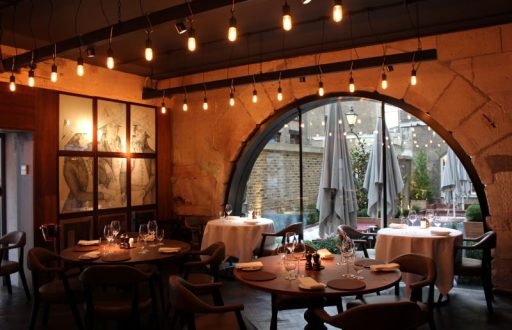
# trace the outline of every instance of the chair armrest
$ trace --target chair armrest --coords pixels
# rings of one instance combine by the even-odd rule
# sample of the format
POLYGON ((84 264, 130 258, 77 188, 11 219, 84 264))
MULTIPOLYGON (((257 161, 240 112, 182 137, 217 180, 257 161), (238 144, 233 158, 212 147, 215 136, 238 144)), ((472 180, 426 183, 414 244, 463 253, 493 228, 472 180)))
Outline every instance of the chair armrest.
POLYGON ((456 244, 455 249, 460 250, 483 250, 483 248, 479 246, 475 245, 471 246, 461 245, 457 245, 456 244))
POLYGON ((183 267, 187 270, 194 268, 196 268, 210 264, 209 260, 201 260, 199 261, 189 261, 184 264, 183 267))
POLYGON ((351 240, 355 243, 367 244, 369 242, 365 239, 353 239, 351 240))
POLYGON ((229 305, 217 306, 213 306, 209 305, 210 312, 213 313, 218 313, 233 312, 240 311, 244 310, 244 305, 242 304, 227 304, 229 305))
POLYGON ((315 308, 313 311, 314 315, 324 322, 327 323, 331 323, 333 318, 333 317, 326 312, 323 308, 315 308))
POLYGON ((215 291, 220 289, 223 285, 223 283, 219 282, 214 282, 212 283, 204 283, 199 284, 183 283, 184 286, 189 290, 196 294, 209 294, 215 291))
POLYGON ((11 249, 15 249, 19 247, 15 245, 7 245, 7 246, 3 244, 0 247, 0 253, 3 253, 1 252, 7 251, 11 249))
POLYGON ((421 288, 426 286, 430 285, 430 281, 427 279, 423 280, 422 280, 412 283, 409 285, 411 289, 421 288))

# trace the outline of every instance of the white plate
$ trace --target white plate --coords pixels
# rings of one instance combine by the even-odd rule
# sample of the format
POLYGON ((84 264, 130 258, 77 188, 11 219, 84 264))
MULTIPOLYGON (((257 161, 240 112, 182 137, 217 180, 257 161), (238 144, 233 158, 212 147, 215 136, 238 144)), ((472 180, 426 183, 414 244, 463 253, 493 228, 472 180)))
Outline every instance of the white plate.
POLYGON ((298 285, 300 289, 312 291, 324 290, 326 286, 327 285, 323 283, 319 283, 323 285, 322 287, 314 288, 310 288, 299 283, 299 285, 298 285))
POLYGON ((436 229, 431 229, 431 234, 435 236, 448 236, 450 235, 450 231, 446 230, 436 229))
POLYGON ((257 220, 245 220, 244 222, 245 224, 254 225, 259 223, 259 221, 257 220))

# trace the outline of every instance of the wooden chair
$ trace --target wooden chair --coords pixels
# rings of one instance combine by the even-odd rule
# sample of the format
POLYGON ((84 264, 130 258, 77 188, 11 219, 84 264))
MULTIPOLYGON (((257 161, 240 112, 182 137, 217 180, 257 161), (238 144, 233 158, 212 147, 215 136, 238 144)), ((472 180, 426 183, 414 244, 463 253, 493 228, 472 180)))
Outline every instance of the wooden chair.
POLYGON ((172 308, 170 329, 175 329, 178 322, 180 330, 186 322, 187 330, 204 329, 234 329, 238 328, 244 330, 247 328, 241 313, 244 308, 243 304, 235 304, 216 306, 209 305, 200 299, 196 294, 212 293, 216 291, 220 294, 220 288, 223 283, 192 284, 177 276, 171 276, 169 280, 170 302, 172 308))
POLYGON ((185 262, 183 278, 192 283, 204 283, 219 282, 219 269, 221 264, 225 258, 225 244, 222 242, 216 242, 205 249, 200 251, 190 251, 187 255, 187 257, 195 258, 195 260, 185 262))
POLYGON ((10 275, 18 272, 20 276, 27 299, 31 300, 30 293, 27 283, 24 270, 24 249, 26 242, 26 234, 22 231, 13 231, 0 238, 0 276, 3 277, 8 289, 8 293, 12 296, 12 288, 10 275), (16 261, 9 260, 9 250, 18 248, 18 260, 16 261))
POLYGON ((371 241, 374 241, 376 237, 376 233, 364 233, 357 230, 347 225, 340 225, 338 228, 338 234, 342 235, 344 233, 351 239, 358 248, 362 250, 365 258, 370 258, 371 253, 373 259, 375 255, 375 250, 369 248, 372 246, 371 241), (370 250, 370 254, 369 253, 370 250))
MULTIPOLYGON (((403 301, 408 300, 418 304, 421 309, 421 312, 418 317, 418 326, 428 322, 432 330, 436 328, 433 316, 434 288, 436 277, 436 266, 433 258, 418 254, 404 254, 389 261, 399 264, 401 272, 406 273, 410 273, 422 277, 418 280, 408 284, 410 291, 410 297, 399 297, 399 282, 395 287, 395 295, 385 295, 366 297, 362 297, 362 301, 366 304, 385 303, 403 301), (422 302, 422 291, 424 287, 428 287, 428 295, 426 304, 422 302)), ((360 305, 359 301, 346 304, 348 309, 360 305)))
POLYGON ((211 217, 204 217, 198 216, 196 217, 188 216, 184 218, 184 224, 185 228, 189 231, 191 235, 191 239, 190 243, 193 249, 198 250, 201 248, 202 239, 203 235, 207 222, 211 220, 211 217))
POLYGON ((462 257, 458 262, 456 257, 455 259, 454 274, 461 276, 471 276, 480 277, 483 286, 488 312, 493 314, 493 306, 492 304, 493 298, 491 272, 491 262, 492 260, 491 249, 495 248, 496 244, 496 234, 492 231, 488 231, 478 238, 470 239, 464 239, 465 242, 475 242, 475 245, 460 245, 455 247, 456 252, 465 250, 467 251, 482 250, 482 260, 470 258, 462 257))
POLYGON ((84 289, 86 305, 86 324, 88 329, 94 329, 95 319, 126 320, 130 321, 135 328, 140 328, 140 314, 145 312, 152 311, 153 322, 154 328, 158 329, 160 326, 158 319, 158 313, 156 295, 151 277, 136 268, 125 265, 97 265, 86 268, 82 273, 79 278, 83 285, 84 289), (148 284, 149 290, 144 290, 143 284, 148 284))
POLYGON ((292 224, 281 230, 275 233, 262 233, 262 238, 259 249, 254 253, 259 257, 268 256, 272 254, 276 247, 275 244, 270 247, 266 247, 266 239, 269 237, 274 237, 272 238, 281 237, 281 243, 284 243, 286 233, 290 232, 294 232, 298 234, 301 241, 303 240, 303 225, 301 221, 296 223, 292 224))
POLYGON ((39 311, 40 304, 44 303, 44 313, 43 324, 46 325, 48 321, 50 304, 62 304, 69 305, 75 322, 78 329, 84 329, 82 321, 76 303, 81 302, 83 297, 81 285, 77 278, 68 278, 66 275, 66 270, 61 261, 60 256, 46 249, 36 247, 29 250, 27 257, 27 264, 32 273, 33 299, 32 311, 30 321, 29 329, 34 329, 39 311), (41 281, 44 277, 47 281, 45 282, 41 281))
POLYGON ((416 303, 409 301, 400 301, 402 302, 379 303, 366 305, 362 305, 349 309, 343 313, 332 316, 327 313, 324 309, 315 309, 313 314, 324 322, 335 327, 341 328, 345 330, 376 329, 383 330, 401 330, 416 329, 418 321, 418 316, 421 312, 420 308, 416 303))

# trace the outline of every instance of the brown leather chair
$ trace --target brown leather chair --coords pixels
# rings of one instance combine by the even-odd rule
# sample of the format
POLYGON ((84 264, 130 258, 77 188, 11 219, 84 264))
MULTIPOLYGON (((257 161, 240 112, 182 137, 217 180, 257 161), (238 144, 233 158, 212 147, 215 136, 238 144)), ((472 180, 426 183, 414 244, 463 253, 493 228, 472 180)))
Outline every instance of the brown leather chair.
POLYGON ((190 243, 193 249, 198 250, 201 248, 202 239, 203 235, 207 222, 211 220, 211 217, 199 216, 186 216, 183 221, 184 225, 189 231, 191 235, 191 239, 190 243))
POLYGON ((83 297, 81 285, 77 277, 68 278, 66 274, 66 270, 59 255, 43 248, 36 247, 29 250, 27 257, 27 264, 32 274, 33 296, 34 297, 29 328, 34 330, 39 311, 40 303, 44 303, 44 313, 43 324, 47 324, 51 304, 64 304, 69 305, 77 327, 83 330, 83 324, 76 303, 81 302, 83 297))
POLYGON ((267 237, 273 237, 271 238, 281 237, 281 243, 284 243, 286 233, 290 232, 294 232, 298 234, 301 241, 303 240, 303 226, 302 222, 298 222, 288 226, 281 230, 275 233, 262 233, 262 238, 259 249, 254 253, 259 257, 268 256, 272 255, 273 251, 275 250, 276 246, 268 247, 265 246, 267 237))
POLYGON ((455 247, 456 252, 465 250, 469 251, 474 250, 482 250, 482 260, 463 257, 459 259, 456 258, 454 269, 454 274, 461 276, 469 276, 480 277, 481 279, 484 290, 488 312, 493 314, 493 307, 492 303, 493 299, 491 273, 491 263, 492 259, 491 250, 496 247, 496 234, 492 231, 488 231, 478 238, 470 239, 464 239, 465 242, 475 242, 475 245, 463 245, 455 247))
POLYGON ((184 267, 184 279, 192 283, 204 283, 219 282, 219 269, 221 264, 225 258, 225 244, 222 242, 215 242, 204 250, 198 251, 190 251, 186 256, 190 258, 195 258, 195 260, 185 262, 184 267))
POLYGON ((84 289, 86 305, 86 324, 88 329, 94 329, 95 319, 126 320, 130 320, 135 328, 140 328, 140 314, 151 310, 154 323, 154 328, 159 328, 157 302, 153 283, 150 276, 136 268, 125 265, 97 265, 86 268, 81 274, 79 278, 83 285, 84 289), (143 284, 147 284, 147 290, 144 290, 143 284))
POLYGON ((204 329, 234 329, 238 328, 244 330, 247 328, 241 313, 244 308, 243 304, 233 304, 217 306, 213 306, 202 301, 196 294, 201 294, 212 293, 216 291, 220 292, 221 283, 196 284, 192 284, 177 276, 171 276, 169 280, 170 302, 172 308, 171 315, 171 325, 170 329, 175 329, 178 322, 180 330, 186 322, 187 330, 204 329))
MULTIPOLYGON (((434 260, 430 257, 419 254, 404 254, 393 259, 389 262, 399 263, 401 272, 406 273, 410 273, 422 277, 418 280, 408 284, 410 291, 410 295, 408 298, 399 296, 399 282, 395 287, 395 295, 385 295, 366 297, 362 297, 362 301, 366 304, 385 303, 403 301, 411 301, 418 304, 421 309, 421 312, 418 317, 418 326, 428 322, 431 329, 435 329, 435 324, 433 316, 434 288, 436 277, 436 266, 434 260), (422 303, 422 289, 428 286, 428 295, 426 303, 422 303)), ((361 305, 356 301, 347 304, 348 309, 361 305)))
POLYGON ((25 293, 28 299, 30 300, 30 292, 27 283, 24 271, 24 247, 26 243, 26 234, 22 231, 13 231, 0 238, 0 276, 3 277, 7 286, 9 295, 12 295, 12 287, 10 277, 11 274, 18 272, 20 276, 25 293), (18 260, 16 261, 9 260, 8 255, 10 249, 18 249, 18 260))
POLYGON ((349 237, 360 250, 362 250, 365 258, 370 258, 368 250, 371 250, 373 258, 375 254, 375 250, 371 249, 372 243, 376 237, 376 233, 364 233, 357 230, 347 225, 340 225, 338 228, 338 234, 342 235, 343 232, 349 237))
POLYGON ((322 309, 318 309, 314 310, 314 315, 324 322, 335 327, 341 328, 345 330, 376 329, 383 330, 401 330, 416 329, 418 321, 418 316, 421 312, 420 308, 416 303, 409 301, 400 301, 402 302, 379 303, 366 305, 362 305, 349 309, 343 313, 332 316, 322 309))

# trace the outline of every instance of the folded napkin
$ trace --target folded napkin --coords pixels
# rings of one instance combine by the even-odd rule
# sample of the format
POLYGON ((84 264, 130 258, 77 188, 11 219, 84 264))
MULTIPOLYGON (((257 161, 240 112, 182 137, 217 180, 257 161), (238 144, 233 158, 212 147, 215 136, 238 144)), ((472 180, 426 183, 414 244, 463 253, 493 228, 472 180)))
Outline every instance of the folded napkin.
POLYGON ((450 235, 450 231, 444 228, 431 228, 431 234, 437 236, 448 236, 450 235))
POLYGON ((258 220, 248 219, 243 221, 245 222, 244 223, 248 224, 253 225, 257 224, 259 222, 258 220))
POLYGON ((182 249, 179 247, 160 247, 158 250, 158 252, 163 253, 176 253, 180 251, 182 249))
POLYGON ((334 257, 334 256, 331 252, 326 249, 321 249, 316 252, 320 255, 321 259, 333 259, 334 257))
POLYGON ((148 235, 145 237, 145 241, 150 242, 154 241, 155 239, 155 235, 148 235))
POLYGON ((387 227, 394 229, 403 229, 408 228, 408 225, 404 224, 392 223, 387 227))
POLYGON ((92 252, 85 253, 79 256, 78 258, 82 260, 95 259, 100 257, 100 252, 96 251, 92 251, 92 252))
POLYGON ((299 282, 299 287, 303 289, 313 290, 317 290, 325 288, 326 286, 324 283, 318 282, 312 278, 310 277, 300 277, 298 278, 299 282))
POLYGON ((78 245, 86 246, 91 245, 97 245, 99 244, 99 240, 79 240, 78 243, 78 245))
POLYGON ((235 266, 236 269, 243 270, 258 270, 262 268, 263 268, 263 266, 262 262, 258 261, 254 262, 237 263, 235 266))
POLYGON ((395 263, 386 263, 388 264, 384 264, 370 265, 370 267, 371 271, 375 272, 382 271, 393 271, 399 269, 399 264, 395 263))

